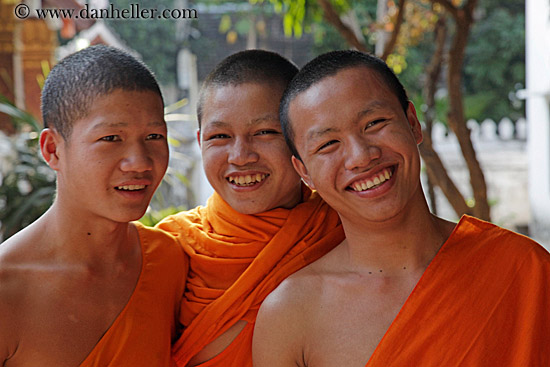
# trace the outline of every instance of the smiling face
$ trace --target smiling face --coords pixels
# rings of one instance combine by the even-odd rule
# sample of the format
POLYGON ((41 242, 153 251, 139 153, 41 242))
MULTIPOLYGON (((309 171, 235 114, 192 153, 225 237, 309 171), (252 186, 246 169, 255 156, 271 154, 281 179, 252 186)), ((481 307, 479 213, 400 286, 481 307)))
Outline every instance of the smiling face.
POLYGON ((291 154, 285 142, 279 122, 278 112, 279 104, 284 88, 277 84, 245 83, 234 86, 211 87, 205 96, 203 113, 199 135, 204 168, 207 177, 214 190, 233 208, 242 214, 256 214, 280 207, 292 208, 301 200, 301 189, 300 178, 294 169, 290 160, 291 154))
POLYGON ((96 98, 86 117, 74 122, 71 133, 66 142, 57 132, 49 130, 44 132, 41 137, 42 150, 48 163, 58 172, 58 202, 75 215, 82 215, 84 219, 87 214, 103 217, 116 222, 126 222, 138 219, 143 215, 155 190, 160 182, 166 170, 168 161, 168 150, 162 100, 158 94, 150 91, 135 91, 115 90, 114 92, 96 98))
POLYGON ((421 204, 423 197, 419 182, 420 160, 417 145, 422 141, 421 130, 412 103, 405 114, 397 98, 385 85, 376 73, 365 67, 351 67, 339 71, 336 75, 325 78, 297 96, 290 104, 289 115, 294 133, 294 141, 303 163, 293 157, 293 163, 306 182, 318 191, 328 204, 338 211, 343 220, 357 223, 386 221, 397 216, 405 210, 421 204))

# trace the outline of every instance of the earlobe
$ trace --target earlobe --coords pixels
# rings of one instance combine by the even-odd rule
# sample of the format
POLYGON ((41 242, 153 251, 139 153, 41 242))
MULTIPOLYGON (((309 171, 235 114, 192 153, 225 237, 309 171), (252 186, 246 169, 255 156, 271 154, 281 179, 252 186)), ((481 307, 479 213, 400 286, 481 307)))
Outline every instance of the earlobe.
POLYGON ((58 149, 60 142, 62 138, 54 129, 46 128, 41 132, 39 141, 40 145, 41 152, 45 160, 50 167, 55 170, 59 170, 59 160, 58 149))
POLYGON ((407 112, 407 118, 417 145, 421 143, 423 139, 421 126, 417 116, 415 108, 412 102, 409 101, 407 112))
POLYGON ((305 166, 303 162, 294 156, 292 156, 291 159, 293 165, 298 174, 300 175, 302 179, 312 190, 316 189, 314 184, 309 175, 305 166))

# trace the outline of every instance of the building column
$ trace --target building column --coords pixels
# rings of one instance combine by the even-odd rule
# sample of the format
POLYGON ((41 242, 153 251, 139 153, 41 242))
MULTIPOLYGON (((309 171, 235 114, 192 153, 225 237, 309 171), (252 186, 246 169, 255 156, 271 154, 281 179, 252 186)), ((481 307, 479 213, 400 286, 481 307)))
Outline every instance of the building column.
POLYGON ((57 45, 57 40, 56 33, 50 29, 44 20, 33 18, 29 18, 20 22, 20 26, 16 32, 16 53, 20 60, 22 77, 20 81, 22 84, 22 88, 16 87, 16 101, 18 102, 18 107, 23 108, 41 121, 40 102, 41 88, 45 77, 43 67, 44 63, 48 69, 53 66, 55 49, 57 45), (22 92, 23 100, 22 98, 23 106, 19 106, 21 102, 20 95, 22 92))

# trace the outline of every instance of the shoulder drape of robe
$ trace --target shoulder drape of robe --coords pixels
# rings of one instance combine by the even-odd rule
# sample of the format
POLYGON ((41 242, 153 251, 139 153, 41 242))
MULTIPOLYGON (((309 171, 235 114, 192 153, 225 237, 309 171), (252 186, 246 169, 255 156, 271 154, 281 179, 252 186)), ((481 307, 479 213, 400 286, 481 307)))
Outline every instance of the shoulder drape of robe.
POLYGON ((368 362, 366 367, 439 366, 451 367, 466 366, 526 366, 535 367, 550 366, 550 256, 546 250, 530 239, 475 218, 464 216, 451 235, 427 269, 368 362))
POLYGON ((148 228, 136 222, 142 249, 142 267, 140 275, 132 296, 125 307, 88 356, 80 366, 85 367, 125 366, 149 367, 154 366, 163 367, 173 366, 173 361, 171 357, 171 349, 172 339, 176 338, 180 311, 181 298, 184 292, 186 271, 188 264, 187 258, 181 248, 173 237, 157 229, 148 228))
MULTIPOLYGON (((185 366, 188 360, 239 320, 254 322, 262 301, 286 277, 325 254, 341 242, 344 238, 338 215, 315 193, 304 187, 302 202, 292 209, 279 208, 255 215, 243 215, 234 210, 216 194, 211 197, 206 206, 168 217, 157 226, 177 236, 190 260, 187 288, 182 306, 182 322, 186 327, 182 336, 173 348, 174 358, 180 366, 185 366)), ((251 351, 251 338, 239 338, 247 344, 246 348, 251 351)), ((251 362, 251 353, 245 365, 251 362)))

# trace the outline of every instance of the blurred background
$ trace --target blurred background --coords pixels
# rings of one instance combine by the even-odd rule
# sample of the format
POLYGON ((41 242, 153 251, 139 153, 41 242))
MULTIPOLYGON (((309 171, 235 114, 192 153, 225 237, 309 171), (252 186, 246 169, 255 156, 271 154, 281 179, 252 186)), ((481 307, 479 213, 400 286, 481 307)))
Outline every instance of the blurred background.
POLYGON ((240 50, 258 48, 278 52, 301 66, 317 55, 331 50, 352 48, 375 54, 384 59, 404 84, 423 124, 425 138, 419 149, 423 159, 422 180, 432 211, 453 221, 467 213, 530 236, 548 247, 550 242, 550 5, 547 0, 253 0, 246 1, 184 0, 40 0, 26 1, 0 0, 0 242, 39 217, 52 202, 55 192, 55 174, 43 161, 37 148, 37 138, 42 126, 40 111, 40 90, 50 69, 64 56, 90 45, 105 44, 126 50, 144 61, 155 73, 163 90, 171 153, 170 167, 142 222, 152 225, 168 214, 205 204, 212 190, 204 176, 196 136, 195 106, 201 83, 212 68, 225 57, 240 50), (147 19, 136 16, 144 9, 156 9, 161 18, 147 19))

